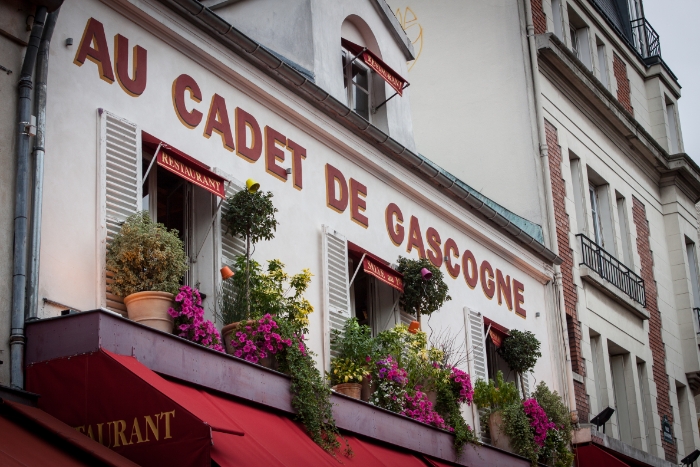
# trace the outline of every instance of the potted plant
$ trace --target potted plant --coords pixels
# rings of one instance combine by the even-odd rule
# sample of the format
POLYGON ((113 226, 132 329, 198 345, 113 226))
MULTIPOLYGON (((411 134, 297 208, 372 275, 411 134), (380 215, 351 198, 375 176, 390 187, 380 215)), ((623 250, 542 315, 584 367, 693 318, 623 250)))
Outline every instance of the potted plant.
POLYGON ((540 343, 533 333, 526 331, 511 330, 509 335, 498 350, 499 353, 516 375, 521 395, 525 398, 523 375, 528 372, 533 370, 538 358, 542 356, 540 350, 540 343))
POLYGON ((144 211, 130 216, 123 224, 120 231, 107 247, 107 268, 113 275, 113 281, 110 286, 113 294, 124 297, 129 319, 166 332, 173 332, 173 319, 168 312, 173 303, 174 294, 178 291, 182 278, 188 267, 183 242, 179 239, 177 230, 169 230, 163 225, 153 221, 148 212, 144 211))
POLYGON ((511 451, 510 439, 507 435, 504 429, 503 414, 503 410, 511 406, 520 404, 521 399, 515 383, 509 382, 505 382, 501 370, 496 374, 496 380, 490 380, 487 382, 483 380, 477 380, 474 387, 473 402, 481 409, 486 409, 487 413, 484 425, 488 427, 488 431, 493 445, 505 450, 511 451))
POLYGON ((250 320, 251 310, 251 294, 250 267, 251 247, 261 240, 273 240, 277 224, 275 217, 277 211, 272 202, 273 194, 269 192, 262 192, 255 190, 241 190, 226 200, 227 206, 221 219, 222 224, 226 227, 227 234, 244 237, 246 244, 245 265, 245 281, 243 291, 243 295, 239 300, 244 300, 243 304, 246 312, 246 318, 250 320))
POLYGON ((415 332, 419 329, 420 315, 430 315, 441 308, 443 304, 452 299, 448 294, 448 285, 444 282, 442 272, 426 259, 411 259, 399 256, 397 271, 403 275, 404 291, 400 303, 405 312, 416 316, 416 322, 411 324, 410 328, 411 332, 415 332))
POLYGON ((175 306, 170 308, 168 312, 174 320, 175 328, 174 332, 178 336, 220 352, 224 352, 224 349, 219 332, 212 321, 204 319, 204 310, 201 305, 202 300, 198 289, 187 286, 182 286, 175 298, 175 306))
POLYGON ((333 330, 331 338, 331 350, 337 354, 331 361, 331 369, 329 375, 333 389, 340 393, 359 399, 362 397, 363 384, 368 386, 365 392, 369 398, 369 374, 368 365, 371 361, 372 345, 371 331, 368 326, 360 325, 356 318, 350 318, 344 324, 343 331, 333 330))
POLYGON ((236 261, 234 268, 235 273, 224 285, 218 300, 222 321, 228 324, 221 330, 227 353, 243 358, 254 363, 276 369, 277 363, 275 356, 279 352, 278 345, 285 345, 284 339, 281 343, 276 321, 281 318, 297 320, 302 324, 308 324, 307 316, 313 309, 310 303, 303 295, 311 280, 312 274, 307 268, 294 275, 287 274, 284 270, 284 264, 277 260, 268 261, 267 271, 263 272, 262 267, 259 263, 240 256, 236 261), (246 270, 250 271, 248 277, 241 273, 246 270), (249 297, 243 292, 249 286, 249 297), (268 348, 272 340, 275 348, 268 348))

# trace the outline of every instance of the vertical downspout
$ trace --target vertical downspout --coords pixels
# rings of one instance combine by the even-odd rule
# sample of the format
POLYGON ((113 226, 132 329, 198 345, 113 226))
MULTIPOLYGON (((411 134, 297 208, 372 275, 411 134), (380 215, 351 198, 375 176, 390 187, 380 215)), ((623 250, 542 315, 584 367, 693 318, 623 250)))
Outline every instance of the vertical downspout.
POLYGON ((47 11, 46 7, 38 5, 22 67, 18 87, 17 131, 17 146, 16 150, 17 168, 15 199, 12 300, 10 345, 11 375, 10 383, 12 387, 23 388, 24 329, 26 296, 27 242, 28 233, 27 218, 29 187, 29 129, 31 114, 31 91, 33 87, 32 77, 47 11))
MULTIPOLYGON (((535 109, 538 133, 540 153, 544 174, 546 203, 550 241, 552 250, 558 253, 558 246, 551 177, 543 111, 540 81, 540 76, 535 38, 531 0, 525 0, 526 20, 526 26, 531 64, 535 109)), ((571 356, 568 340, 564 332, 564 343, 565 355, 567 360, 566 365, 568 396, 569 405, 572 415, 572 421, 578 422, 571 356)), ((558 297, 557 303, 560 315, 560 326, 566 331, 566 314, 561 269, 561 265, 555 265, 555 293, 558 297)))
POLYGON ((43 181, 45 146, 47 87, 48 68, 50 44, 60 8, 48 15, 39 49, 39 53, 36 68, 35 112, 37 121, 37 128, 34 143, 34 174, 32 205, 29 274, 27 289, 28 289, 27 319, 37 318, 38 314, 38 288, 40 257, 43 190, 43 181))

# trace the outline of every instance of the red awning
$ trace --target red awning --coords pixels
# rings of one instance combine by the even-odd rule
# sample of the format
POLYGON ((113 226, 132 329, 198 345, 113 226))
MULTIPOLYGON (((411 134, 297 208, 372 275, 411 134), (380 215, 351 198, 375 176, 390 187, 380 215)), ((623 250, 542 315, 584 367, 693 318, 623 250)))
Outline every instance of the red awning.
POLYGON ((155 152, 160 144, 160 148, 155 156, 158 165, 186 180, 222 198, 225 198, 225 179, 211 171, 210 167, 159 139, 147 133, 143 132, 142 137, 143 142, 152 147, 155 152))
POLYGON ((353 54, 360 57, 366 65, 373 69, 378 74, 401 96, 404 88, 409 83, 372 52, 368 49, 352 42, 344 38, 341 38, 341 45, 353 54))
POLYGON ((575 448, 576 464, 577 467, 628 467, 630 465, 610 454, 604 450, 594 445, 591 444, 583 446, 575 448))
POLYGON ((80 434, 74 429, 40 409, 2 399, 0 409, 0 465, 9 467, 35 465, 68 466, 85 466, 100 465, 120 467, 138 467, 133 462, 80 434))
POLYGON ((364 272, 375 277, 381 281, 403 293, 404 292, 403 281, 403 275, 389 266, 388 262, 376 256, 359 246, 351 242, 348 242, 348 249, 353 256, 358 258, 362 258, 362 264, 364 272))
MULTIPOLYGON (((39 403, 43 409, 96 440, 102 432, 102 443, 124 456, 142 465, 180 465, 209 467, 212 459, 222 467, 272 466, 289 467, 306 466, 337 467, 338 462, 314 443, 302 427, 282 414, 165 379, 138 362, 135 358, 123 356, 102 350, 94 353, 53 360, 27 367, 27 388, 42 395, 39 403)), ((356 457, 351 458, 339 457, 345 465, 363 467, 369 465, 405 467, 424 467, 421 461, 412 454, 365 440, 347 436, 356 457)))
POLYGON ((485 329, 488 329, 488 337, 490 337, 496 348, 500 348, 502 344, 504 339, 509 336, 509 330, 488 318, 484 317, 484 325, 485 329))

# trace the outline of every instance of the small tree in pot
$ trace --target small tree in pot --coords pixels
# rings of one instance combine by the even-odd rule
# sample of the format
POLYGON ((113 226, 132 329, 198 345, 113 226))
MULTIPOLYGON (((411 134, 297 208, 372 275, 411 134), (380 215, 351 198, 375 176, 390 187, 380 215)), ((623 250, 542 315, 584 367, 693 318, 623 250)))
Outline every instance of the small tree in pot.
POLYGON ((512 370, 516 373, 520 388, 521 393, 525 398, 525 389, 523 375, 528 372, 533 370, 538 358, 542 356, 540 350, 540 342, 531 331, 525 331, 511 330, 509 336, 504 340, 502 346, 497 350, 512 370))
POLYGON ((148 212, 144 211, 132 215, 124 223, 120 231, 107 247, 107 270, 111 272, 113 281, 110 285, 112 293, 123 297, 129 318, 140 323, 168 332, 172 332, 173 321, 167 310, 172 306, 174 295, 178 291, 182 278, 188 267, 183 242, 179 239, 177 230, 168 230, 164 225, 153 221, 148 212))
POLYGON ((269 192, 242 190, 227 199, 227 208, 222 217, 222 222, 230 235, 243 237, 246 242, 246 283, 245 290, 246 312, 248 319, 250 316, 250 265, 251 247, 261 240, 273 240, 277 224, 275 217, 277 211, 272 202, 273 194, 269 192))
POLYGON ((452 299, 448 294, 448 286, 444 281, 442 272, 426 259, 412 259, 399 257, 397 270, 403 275, 404 292, 400 303, 406 312, 414 315, 419 319, 421 315, 429 315, 440 309, 445 302, 452 299))

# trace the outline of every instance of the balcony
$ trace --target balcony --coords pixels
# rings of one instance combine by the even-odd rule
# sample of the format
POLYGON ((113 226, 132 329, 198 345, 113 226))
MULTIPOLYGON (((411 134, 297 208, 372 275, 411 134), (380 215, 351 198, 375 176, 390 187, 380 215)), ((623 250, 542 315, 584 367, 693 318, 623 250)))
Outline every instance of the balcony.
POLYGON ((638 53, 645 59, 656 56, 661 57, 660 40, 659 35, 644 17, 631 21, 632 37, 633 45, 638 53))
MULTIPOLYGON (((152 371, 169 381, 184 386, 177 391, 184 391, 189 387, 197 388, 215 403, 221 398, 264 410, 282 417, 292 416, 295 412, 292 407, 288 376, 225 354, 214 351, 172 335, 155 330, 102 310, 96 310, 59 317, 33 321, 27 324, 27 342, 25 362, 30 379, 40 370, 57 376, 51 381, 67 381, 63 388, 59 383, 52 389, 69 395, 73 390, 78 398, 89 394, 91 401, 101 401, 98 406, 137 405, 143 399, 155 403, 150 399, 144 399, 145 390, 140 390, 138 402, 123 377, 112 371, 113 367, 103 367, 103 373, 120 384, 116 392, 113 385, 105 386, 95 385, 90 392, 75 382, 80 378, 71 379, 56 368, 67 368, 79 360, 96 361, 96 354, 108 352, 114 356, 135 357, 135 367, 144 366, 138 372, 138 377, 154 379, 152 371)), ((358 435, 369 442, 436 462, 448 462, 452 465, 503 467, 527 467, 531 463, 524 458, 487 445, 466 445, 460 457, 453 450, 453 434, 337 393, 332 398, 334 417, 337 425, 346 436, 358 435)), ((245 421, 234 411, 228 410, 227 414, 236 425, 240 424, 244 435, 235 442, 240 444, 247 437, 254 438, 253 428, 246 428, 245 421)), ((226 426, 211 422, 213 432, 227 434, 226 426)), ((186 410, 178 408, 178 420, 184 420, 186 410)), ((100 368, 95 363, 89 367, 94 376, 100 368)), ((351 465, 351 460, 344 460, 344 464, 351 465)), ((82 374, 87 374, 87 363, 82 374)), ((180 395, 192 395, 191 391, 180 395)))
POLYGON ((592 240, 582 234, 578 234, 581 244, 581 253, 580 274, 582 279, 590 283, 627 308, 642 319, 648 319, 649 315, 645 308, 646 304, 645 295, 645 288, 643 279, 592 240))

